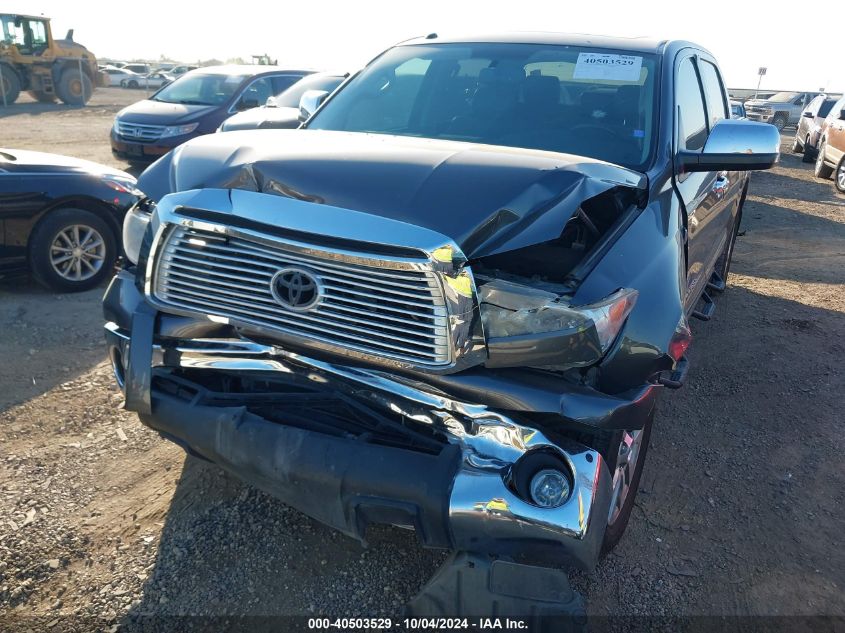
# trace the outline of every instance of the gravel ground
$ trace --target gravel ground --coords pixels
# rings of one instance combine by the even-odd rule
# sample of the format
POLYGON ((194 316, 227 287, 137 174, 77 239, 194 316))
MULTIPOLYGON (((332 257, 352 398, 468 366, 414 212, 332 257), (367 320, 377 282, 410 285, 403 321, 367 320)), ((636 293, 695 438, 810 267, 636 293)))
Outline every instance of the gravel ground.
MULTIPOLYGON (((121 408, 122 398, 104 361, 99 304, 102 289, 68 297, 47 293, 25 278, 0 281, 0 571, 0 630, 125 630, 137 626, 139 615, 153 629, 186 630, 207 620, 170 618, 178 615, 257 616, 297 614, 395 616, 444 559, 444 553, 420 550, 412 533, 397 529, 375 529, 367 549, 211 466, 191 458, 159 438, 121 408)), ((634 516, 622 544, 591 574, 575 574, 572 581, 585 594, 594 623, 604 615, 665 617, 845 615, 843 421, 841 405, 845 320, 845 200, 792 155, 786 154, 777 169, 754 175, 728 289, 710 323, 693 323, 692 369, 686 388, 662 397, 634 516)), ((0 113, 0 137, 4 146, 64 153, 124 167, 109 156, 107 134, 114 113, 139 94, 110 88, 99 91, 86 109, 21 103, 0 113)), ((214 619, 216 630, 230 626, 214 619)))

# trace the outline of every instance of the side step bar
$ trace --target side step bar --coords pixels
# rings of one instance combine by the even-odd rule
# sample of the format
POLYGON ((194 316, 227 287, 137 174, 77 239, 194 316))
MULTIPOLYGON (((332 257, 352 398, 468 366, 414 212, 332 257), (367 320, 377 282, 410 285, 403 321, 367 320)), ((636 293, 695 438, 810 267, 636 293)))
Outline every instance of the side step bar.
POLYGON ((714 271, 711 275, 710 279, 707 285, 707 289, 717 292, 724 292, 726 288, 726 282, 722 279, 720 275, 714 271))
POLYGON ((713 300, 706 291, 702 294, 700 299, 704 304, 700 310, 696 310, 692 312, 691 316, 703 321, 709 321, 714 314, 716 306, 713 300))
POLYGON ((531 633, 587 633, 587 618, 583 598, 571 588, 567 574, 560 569, 521 564, 505 559, 495 559, 489 556, 459 551, 453 552, 431 579, 410 602, 406 609, 408 617, 447 617, 460 618, 487 617, 520 621, 525 626, 508 627, 503 624, 501 628, 520 628, 531 633))

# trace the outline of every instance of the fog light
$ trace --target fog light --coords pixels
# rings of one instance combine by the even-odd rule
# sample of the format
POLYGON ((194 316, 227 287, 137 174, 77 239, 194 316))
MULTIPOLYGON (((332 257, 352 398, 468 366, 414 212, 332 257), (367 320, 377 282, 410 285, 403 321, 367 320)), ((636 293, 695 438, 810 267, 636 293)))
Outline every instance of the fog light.
POLYGON ((534 475, 530 483, 530 495, 533 502, 542 507, 552 508, 562 505, 569 497, 571 490, 571 486, 568 477, 560 471, 552 469, 543 469, 534 475))

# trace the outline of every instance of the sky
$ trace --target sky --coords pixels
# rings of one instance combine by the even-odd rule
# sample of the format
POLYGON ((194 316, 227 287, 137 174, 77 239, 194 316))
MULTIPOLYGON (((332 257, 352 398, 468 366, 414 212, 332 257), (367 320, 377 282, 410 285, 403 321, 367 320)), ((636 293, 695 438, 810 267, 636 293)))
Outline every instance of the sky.
POLYGON ((845 91, 845 77, 837 44, 840 38, 833 21, 815 20, 811 35, 796 23, 798 4, 785 14, 774 5, 745 2, 672 2, 653 0, 606 0, 579 2, 528 0, 418 0, 414 2, 371 0, 303 2, 245 2, 146 0, 141 3, 119 3, 94 0, 15 0, 5 9, 51 17, 55 36, 62 38, 68 28, 75 28, 75 38, 99 57, 157 60, 162 55, 188 63, 206 59, 250 58, 254 54, 268 54, 283 66, 353 72, 387 47, 405 39, 434 32, 442 36, 514 31, 553 31, 621 36, 652 36, 664 39, 687 39, 706 47, 716 56, 730 88, 755 88, 759 66, 768 67, 760 89, 845 91))

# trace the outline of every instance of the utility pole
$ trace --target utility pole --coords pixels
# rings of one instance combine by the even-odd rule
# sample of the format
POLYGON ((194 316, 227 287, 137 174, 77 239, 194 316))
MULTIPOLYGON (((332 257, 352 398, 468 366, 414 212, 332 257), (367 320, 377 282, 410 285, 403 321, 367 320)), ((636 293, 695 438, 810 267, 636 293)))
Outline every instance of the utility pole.
POLYGON ((767 72, 767 67, 758 67, 758 82, 754 97, 755 101, 758 97, 758 94, 761 83, 762 78, 767 72))

